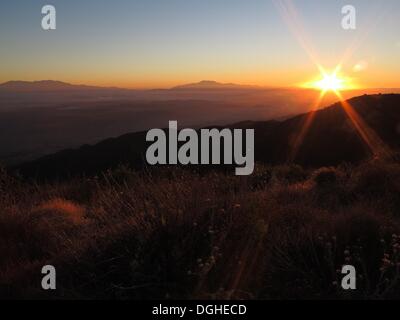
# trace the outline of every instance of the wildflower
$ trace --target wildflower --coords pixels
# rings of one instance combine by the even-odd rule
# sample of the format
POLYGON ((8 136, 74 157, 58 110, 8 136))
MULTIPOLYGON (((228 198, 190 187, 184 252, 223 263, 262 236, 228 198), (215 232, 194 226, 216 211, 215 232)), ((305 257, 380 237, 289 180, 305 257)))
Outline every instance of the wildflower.
POLYGON ((391 265, 391 260, 384 258, 382 262, 383 262, 383 265, 387 267, 391 265))
POLYGON ((328 249, 332 248, 332 245, 329 241, 328 243, 327 241, 326 246, 328 249))

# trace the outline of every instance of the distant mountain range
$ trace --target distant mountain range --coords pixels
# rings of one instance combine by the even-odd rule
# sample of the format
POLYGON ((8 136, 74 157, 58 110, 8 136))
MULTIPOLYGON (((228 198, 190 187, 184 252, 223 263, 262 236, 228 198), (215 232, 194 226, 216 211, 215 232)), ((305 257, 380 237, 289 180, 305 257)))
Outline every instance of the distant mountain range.
POLYGON ((74 85, 67 83, 59 81, 47 80, 43 80, 41 81, 10 81, 0 84, 0 90, 6 91, 21 92, 33 92, 56 91, 77 90, 81 90, 100 89, 97 87, 82 85, 74 85))
MULTIPOLYGON (((10 81, 0 84, 0 90, 4 90, 18 92, 46 91, 89 90, 125 90, 140 91, 138 90, 114 87, 105 87, 82 85, 76 85, 60 81, 50 80, 42 80, 38 81, 10 81)), ((230 83, 221 83, 214 81, 204 80, 197 83, 186 84, 163 90, 173 90, 196 89, 210 90, 215 89, 251 89, 260 88, 255 86, 241 85, 230 83)), ((141 91, 153 91, 158 89, 152 89, 154 90, 139 90, 141 91)))
MULTIPOLYGON (((293 159, 290 158, 295 144, 310 116, 310 112, 282 121, 248 121, 234 124, 226 127, 233 128, 255 128, 255 153, 256 161, 272 164, 279 164, 291 161, 308 166, 324 166, 335 165, 345 162, 355 163, 366 159, 372 155, 368 147, 339 102, 329 107, 315 112, 311 123, 293 159)), ((124 134, 118 138, 108 139, 92 146, 87 145, 75 150, 65 150, 15 167, 23 176, 49 178, 71 176, 85 174, 90 175, 125 163, 136 168, 140 168, 144 165, 144 155, 149 144, 145 140, 146 132, 124 134)), ((366 95, 354 98, 348 101, 358 115, 362 118, 366 125, 378 135, 383 143, 393 150, 397 150, 400 146, 400 95, 392 94, 385 95, 366 95)))
MULTIPOLYGON (((117 87, 107 87, 78 84, 73 84, 61 81, 53 80, 25 81, 16 80, 18 81, 8 81, 0 84, 0 91, 6 91, 24 93, 22 92, 71 91, 93 90, 97 91, 101 90, 108 91, 108 90, 119 91, 146 92, 150 93, 156 91, 162 92, 169 91, 194 90, 236 90, 292 90, 294 89, 303 90, 299 88, 289 87, 284 88, 278 87, 267 87, 252 85, 246 85, 231 83, 223 83, 211 80, 204 80, 194 83, 180 85, 167 89, 132 89, 117 87)), ((377 88, 375 89, 371 88, 366 91, 389 92, 399 91, 399 88, 377 88)))
MULTIPOLYGON (((133 89, 113 87, 105 87, 85 85, 76 85, 60 81, 48 80, 42 80, 40 81, 10 81, 0 84, 0 109, 4 106, 9 107, 16 104, 22 105, 33 104, 47 105, 74 101, 122 100, 151 101, 180 100, 212 100, 225 101, 234 99, 239 100, 241 95, 254 95, 255 92, 268 91, 267 88, 243 85, 219 83, 215 81, 201 81, 197 83, 186 84, 166 89, 133 89)), ((242 101, 242 103, 247 103, 247 98, 242 101)))

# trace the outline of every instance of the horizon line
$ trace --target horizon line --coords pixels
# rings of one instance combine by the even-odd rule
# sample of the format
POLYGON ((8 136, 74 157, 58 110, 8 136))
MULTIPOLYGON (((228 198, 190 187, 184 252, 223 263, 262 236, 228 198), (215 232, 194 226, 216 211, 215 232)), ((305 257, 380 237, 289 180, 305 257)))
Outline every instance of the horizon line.
MULTIPOLYGON (((44 82, 54 83, 58 83, 66 85, 77 86, 93 87, 105 89, 137 90, 143 91, 162 90, 170 90, 181 87, 193 85, 200 85, 207 82, 211 85, 213 84, 223 86, 237 86, 257 89, 296 89, 311 90, 318 91, 318 89, 305 87, 300 85, 277 86, 236 83, 228 82, 230 83, 215 81, 217 80, 202 80, 195 82, 182 83, 170 86, 138 87, 140 86, 133 87, 113 85, 101 85, 89 84, 59 80, 50 79, 28 80, 23 80, 20 79, 16 80, 8 80, 4 82, 0 83, 0 87, 12 83, 28 83, 30 84, 44 82)), ((340 90, 347 92, 353 91, 372 90, 389 90, 391 89, 400 90, 400 87, 391 87, 363 87, 347 89, 340 90)))

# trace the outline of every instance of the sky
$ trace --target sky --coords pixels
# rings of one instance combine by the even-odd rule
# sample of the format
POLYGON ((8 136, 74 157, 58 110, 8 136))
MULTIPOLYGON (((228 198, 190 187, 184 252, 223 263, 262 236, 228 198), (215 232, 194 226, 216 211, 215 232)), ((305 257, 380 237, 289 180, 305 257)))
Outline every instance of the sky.
POLYGON ((1 0, 0 5, 0 82, 12 80, 36 80, 49 79, 83 84, 137 88, 159 88, 206 80, 268 86, 295 86, 319 76, 318 64, 331 71, 342 61, 342 72, 360 87, 392 88, 400 86, 400 0, 332 0, 328 1, 312 0, 116 0, 112 1, 98 0, 1 0), (41 29, 41 7, 48 4, 54 5, 57 11, 57 30, 45 31, 41 29), (355 6, 357 14, 357 30, 344 30, 341 25, 343 6, 348 4, 355 6), (295 10, 288 16, 282 8, 291 4, 295 10))

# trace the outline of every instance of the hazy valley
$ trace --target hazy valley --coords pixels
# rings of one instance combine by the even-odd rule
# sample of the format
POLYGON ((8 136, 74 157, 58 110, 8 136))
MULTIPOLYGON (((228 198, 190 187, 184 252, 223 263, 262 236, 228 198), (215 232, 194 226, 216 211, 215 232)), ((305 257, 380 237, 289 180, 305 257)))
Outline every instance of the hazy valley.
MULTIPOLYGON (((71 85, 61 82, 51 81, 29 82, 15 81, 0 85, 0 162, 7 164, 16 164, 67 148, 75 148, 85 144, 92 144, 110 137, 116 137, 125 133, 136 132, 166 126, 169 120, 178 120, 181 125, 195 128, 213 125, 225 125, 246 120, 261 121, 286 118, 308 111, 320 94, 314 90, 291 88, 269 88, 218 83, 211 81, 203 81, 199 83, 181 86, 170 89, 150 90, 134 90, 71 85)), ((337 97, 332 94, 326 96, 320 106, 325 107, 337 101, 337 97)), ((400 92, 396 89, 369 90, 371 93, 400 92)), ((357 90, 342 93, 346 97, 361 95, 357 90)))

